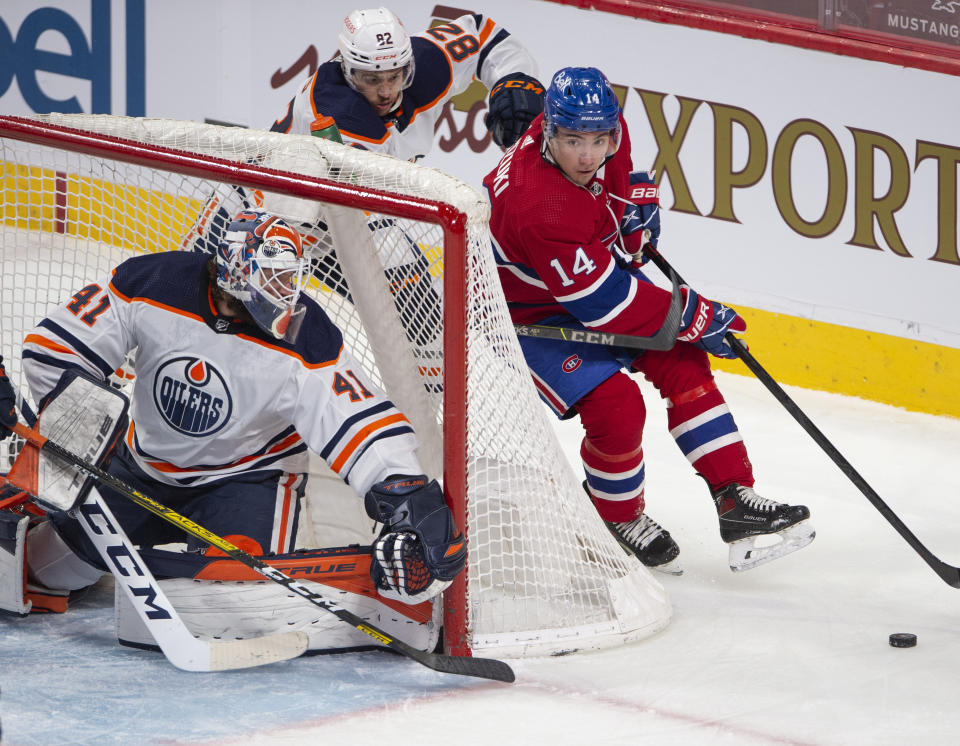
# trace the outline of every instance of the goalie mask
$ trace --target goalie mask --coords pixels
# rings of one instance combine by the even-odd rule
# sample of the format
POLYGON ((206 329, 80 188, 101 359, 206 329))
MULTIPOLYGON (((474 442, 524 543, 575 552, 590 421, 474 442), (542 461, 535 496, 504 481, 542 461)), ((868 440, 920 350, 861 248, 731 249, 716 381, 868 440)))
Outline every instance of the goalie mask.
POLYGON ((276 338, 291 342, 295 341, 306 309, 298 300, 307 279, 307 268, 299 233, 282 220, 265 212, 245 211, 237 214, 229 225, 217 252, 217 284, 224 291, 241 302, 257 324, 276 338))
POLYGON ((610 131, 610 145, 607 155, 608 159, 614 155, 618 147, 621 133, 619 100, 604 74, 596 68, 570 67, 559 70, 554 76, 544 98, 544 145, 556 135, 556 128, 560 127, 579 132, 610 131))
POLYGON ((401 88, 407 88, 414 78, 415 64, 410 38, 397 16, 385 7, 352 11, 345 19, 338 38, 338 46, 341 57, 341 65, 346 82, 355 90, 359 90, 357 86, 358 75, 364 72, 383 72, 402 69, 403 73, 401 88))

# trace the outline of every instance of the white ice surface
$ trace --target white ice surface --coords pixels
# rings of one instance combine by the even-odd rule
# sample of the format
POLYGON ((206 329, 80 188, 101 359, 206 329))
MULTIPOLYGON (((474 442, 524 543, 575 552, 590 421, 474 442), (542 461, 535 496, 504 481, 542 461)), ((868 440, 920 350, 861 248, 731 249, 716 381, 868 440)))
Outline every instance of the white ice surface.
MULTIPOLYGON (((158 654, 121 648, 115 643, 109 583, 97 585, 65 615, 0 618, 0 718, 3 746, 78 744, 332 744, 557 745, 790 744, 938 745, 960 743, 960 592, 941 580, 754 378, 719 374, 718 379, 747 442, 761 495, 810 506, 818 537, 806 550, 740 575, 729 572, 707 491, 666 435, 664 410, 657 396, 646 388, 649 414, 645 442, 648 511, 677 537, 686 573, 679 577, 658 576, 671 595, 675 613, 670 625, 656 637, 618 649, 559 658, 512 661, 518 681, 509 686, 439 674, 384 652, 305 658, 247 671, 194 675, 176 670, 158 654), (887 645, 890 632, 917 633, 918 647, 898 650, 887 645)), ((850 398, 789 388, 795 400, 927 548, 950 565, 960 565, 960 475, 955 454, 960 442, 960 420, 922 415, 850 398)), ((569 458, 576 458, 580 435, 577 423, 557 424, 569 458)))

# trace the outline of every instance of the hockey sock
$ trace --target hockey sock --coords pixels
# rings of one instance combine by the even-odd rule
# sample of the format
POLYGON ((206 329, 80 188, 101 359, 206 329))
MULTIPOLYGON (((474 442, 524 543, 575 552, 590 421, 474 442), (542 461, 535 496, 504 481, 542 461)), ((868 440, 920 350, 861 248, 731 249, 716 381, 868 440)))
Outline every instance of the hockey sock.
POLYGON ((644 509, 645 464, 641 442, 642 430, 646 412, 640 391, 634 382, 624 374, 616 374, 602 383, 576 404, 585 432, 580 451, 590 495, 601 517, 609 522, 624 522, 634 520, 644 509))
POLYGON ((741 435, 726 403, 714 382, 710 381, 704 385, 668 398, 668 427, 678 446, 693 466, 705 479, 713 490, 734 482, 751 487, 754 483, 752 467, 741 435))

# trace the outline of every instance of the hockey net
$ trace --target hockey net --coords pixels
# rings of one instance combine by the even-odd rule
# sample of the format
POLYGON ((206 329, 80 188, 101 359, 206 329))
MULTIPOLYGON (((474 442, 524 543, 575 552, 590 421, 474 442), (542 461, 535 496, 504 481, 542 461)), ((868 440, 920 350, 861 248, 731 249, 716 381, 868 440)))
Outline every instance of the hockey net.
MULTIPOLYGON (((624 554, 598 518, 554 432, 550 414, 537 397, 512 328, 488 243, 488 203, 478 191, 439 171, 313 138, 178 121, 90 115, 50 115, 28 118, 0 117, 2 242, 0 274, 1 349, 11 381, 26 395, 19 352, 23 338, 52 307, 136 252, 211 250, 228 217, 245 206, 261 207, 284 217, 303 232, 314 269, 309 291, 343 332, 346 346, 412 421, 421 443, 419 455, 427 473, 441 480, 469 546, 467 570, 445 594, 443 618, 447 650, 455 654, 542 655, 609 646, 645 637, 667 625, 671 608, 662 588, 634 558, 624 554)), ((351 523, 352 539, 369 544, 372 528, 352 492, 352 512, 325 508, 334 481, 320 475, 308 489, 306 520, 317 529, 300 542, 333 541, 321 529, 340 522, 351 523)), ((13 438, 0 445, 0 471, 6 471, 17 445, 13 438)), ((115 376, 118 385, 132 374, 133 363, 115 376)))

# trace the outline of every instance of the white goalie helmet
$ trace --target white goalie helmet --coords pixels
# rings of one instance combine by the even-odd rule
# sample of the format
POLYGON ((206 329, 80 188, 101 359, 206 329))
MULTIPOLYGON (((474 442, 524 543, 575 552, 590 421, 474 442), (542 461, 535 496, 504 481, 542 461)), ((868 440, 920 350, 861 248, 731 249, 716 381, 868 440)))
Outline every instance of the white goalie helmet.
POLYGON ((354 10, 345 18, 338 39, 342 70, 349 85, 356 89, 355 75, 361 71, 380 72, 403 69, 402 88, 408 87, 413 80, 415 63, 410 38, 398 17, 385 7, 370 9, 354 10))
POLYGON ((217 251, 217 285, 228 294, 241 301, 256 323, 275 337, 290 342, 295 341, 306 309, 298 301, 308 278, 307 265, 299 233, 280 218, 262 211, 249 210, 238 213, 230 223, 217 251))

